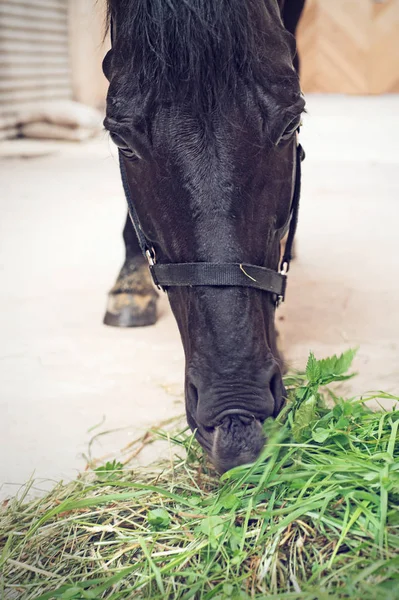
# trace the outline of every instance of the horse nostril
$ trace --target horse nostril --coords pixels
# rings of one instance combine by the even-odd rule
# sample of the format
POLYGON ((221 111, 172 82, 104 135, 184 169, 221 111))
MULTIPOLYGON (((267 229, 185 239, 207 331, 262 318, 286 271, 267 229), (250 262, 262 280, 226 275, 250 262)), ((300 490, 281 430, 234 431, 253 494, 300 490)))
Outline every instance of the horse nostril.
POLYGON ((195 385, 190 382, 187 387, 188 394, 190 399, 190 403, 192 404, 194 408, 197 408, 198 402, 198 391, 195 385))
POLYGON ((274 409, 273 416, 277 416, 281 410, 285 400, 286 396, 286 391, 283 382, 281 373, 279 368, 277 366, 277 370, 272 376, 269 383, 270 391, 274 400, 274 409))

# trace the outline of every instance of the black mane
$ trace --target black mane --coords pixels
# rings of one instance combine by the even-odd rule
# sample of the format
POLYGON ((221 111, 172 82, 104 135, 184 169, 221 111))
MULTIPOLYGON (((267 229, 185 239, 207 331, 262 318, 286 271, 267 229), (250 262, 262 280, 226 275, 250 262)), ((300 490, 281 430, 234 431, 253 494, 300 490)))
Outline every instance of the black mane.
POLYGON ((288 90, 298 88, 298 79, 292 67, 295 45, 293 38, 285 29, 281 21, 276 0, 108 0, 108 14, 114 28, 112 68, 123 72, 131 89, 142 94, 154 93, 164 101, 189 103, 201 112, 212 110, 233 96, 243 83, 264 88, 278 84, 288 90))

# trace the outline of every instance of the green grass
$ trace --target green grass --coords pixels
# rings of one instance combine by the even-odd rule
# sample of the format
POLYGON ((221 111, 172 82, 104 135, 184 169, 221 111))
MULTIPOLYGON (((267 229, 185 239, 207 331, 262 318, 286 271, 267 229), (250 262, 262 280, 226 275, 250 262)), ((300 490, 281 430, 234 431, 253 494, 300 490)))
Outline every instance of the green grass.
POLYGON ((159 599, 240 599, 257 598, 301 600, 347 599, 372 600, 399 600, 399 410, 372 412, 363 400, 393 397, 382 393, 359 400, 345 400, 330 391, 331 407, 324 402, 325 386, 345 378, 354 354, 350 353, 318 362, 311 354, 305 374, 289 377, 290 399, 277 421, 265 423, 268 442, 258 462, 231 470, 219 479, 206 461, 199 447, 187 430, 179 433, 158 432, 171 446, 173 457, 144 468, 125 466, 115 461, 80 476, 75 482, 57 485, 51 492, 36 500, 13 499, 0 509, 0 599, 8 600, 159 599))

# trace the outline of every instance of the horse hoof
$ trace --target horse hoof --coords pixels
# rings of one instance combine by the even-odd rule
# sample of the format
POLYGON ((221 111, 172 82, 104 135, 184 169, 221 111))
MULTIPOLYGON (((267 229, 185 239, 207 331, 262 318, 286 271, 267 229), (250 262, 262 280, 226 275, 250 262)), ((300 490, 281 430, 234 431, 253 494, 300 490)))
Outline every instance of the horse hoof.
POLYGON ((147 262, 141 256, 131 260, 127 260, 123 266, 115 284, 109 293, 106 311, 103 321, 105 325, 116 327, 141 327, 155 324, 157 317, 157 302, 158 294, 153 285, 147 262))
POLYGON ((109 293, 108 302, 106 312, 103 321, 105 325, 116 327, 141 327, 155 324, 157 319, 157 295, 151 293, 143 295, 128 293, 121 293, 115 294, 109 293))

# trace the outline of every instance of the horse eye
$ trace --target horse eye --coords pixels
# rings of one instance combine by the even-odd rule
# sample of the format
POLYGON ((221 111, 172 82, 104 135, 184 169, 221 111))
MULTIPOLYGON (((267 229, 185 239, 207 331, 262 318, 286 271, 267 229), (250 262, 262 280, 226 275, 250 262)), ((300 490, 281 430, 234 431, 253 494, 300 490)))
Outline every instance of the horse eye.
POLYGON ((127 143, 122 137, 112 132, 111 131, 110 136, 112 140, 119 149, 124 156, 129 159, 137 159, 139 158, 135 152, 129 147, 127 143))
POLYGON ((280 141, 285 141, 290 139, 300 127, 301 123, 298 119, 294 119, 296 120, 292 121, 281 136, 278 143, 282 142, 280 141))

